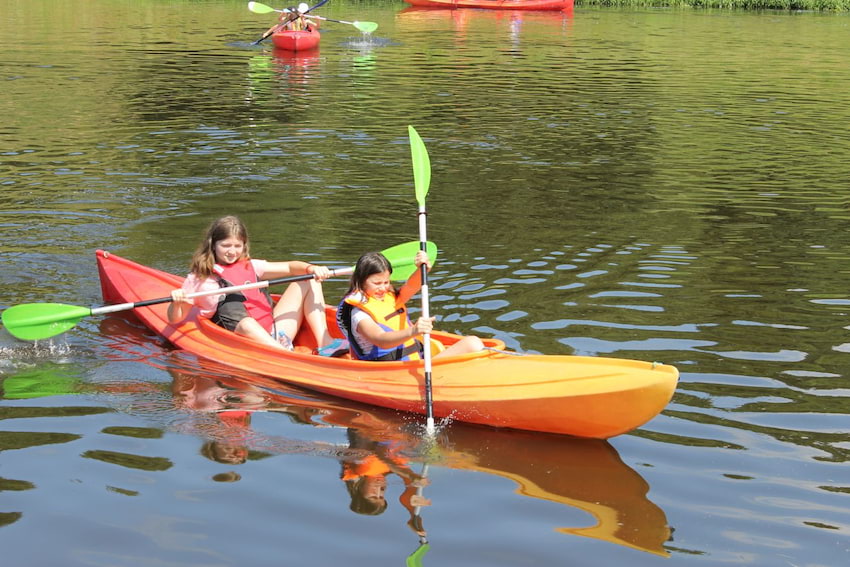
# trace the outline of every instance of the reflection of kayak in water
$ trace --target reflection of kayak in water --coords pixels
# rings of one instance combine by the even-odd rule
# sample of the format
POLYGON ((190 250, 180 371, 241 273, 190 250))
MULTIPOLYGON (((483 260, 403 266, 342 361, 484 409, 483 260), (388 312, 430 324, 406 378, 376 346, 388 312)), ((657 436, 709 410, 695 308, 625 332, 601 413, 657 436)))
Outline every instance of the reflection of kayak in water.
MULTIPOLYGON (((679 373, 673 366, 634 360, 584 356, 522 354, 505 352, 502 340, 482 339, 490 349, 474 353, 436 358, 433 362, 433 416, 497 427, 530 430, 594 438, 607 438, 631 431, 651 420, 666 407, 676 388, 679 373)), ((424 369, 420 361, 375 362, 314 356, 302 333, 295 337, 296 351, 291 352, 262 345, 195 316, 196 309, 181 323, 170 324, 167 317, 167 303, 134 308, 134 314, 149 328, 179 348, 212 361, 327 394, 377 406, 421 414, 426 414, 424 369)), ((159 297, 168 298, 172 290, 181 286, 184 278, 150 268, 101 250, 96 255, 104 300, 109 303, 134 303, 159 297)), ((435 331, 429 336, 448 346, 459 340, 460 336, 435 331)), ((328 328, 339 336, 334 307, 327 307, 328 328)))
POLYGON ((556 531, 594 538, 665 556, 663 545, 671 534, 664 511, 646 498, 650 487, 641 476, 622 461, 614 447, 605 441, 574 439, 515 431, 490 435, 490 431, 461 426, 448 432, 452 450, 443 452, 447 467, 476 470, 509 478, 517 483, 519 494, 575 507, 592 515, 596 523, 588 527, 558 527, 556 531))
MULTIPOLYGON (((621 460, 616 450, 608 442, 520 431, 498 430, 455 422, 441 430, 436 437, 436 445, 425 448, 423 439, 411 432, 409 420, 394 412, 343 400, 322 398, 295 387, 283 386, 271 379, 249 376, 234 378, 226 375, 231 370, 221 367, 221 376, 192 372, 196 380, 214 381, 217 387, 233 390, 219 395, 220 400, 239 400, 232 409, 249 408, 286 413, 295 422, 319 427, 336 426, 355 432, 362 444, 349 448, 349 457, 360 455, 368 440, 375 445, 391 446, 396 454, 406 456, 411 462, 422 459, 421 453, 427 449, 430 466, 481 472, 510 479, 518 485, 517 494, 580 509, 594 517, 590 526, 555 526, 560 533, 584 536, 660 555, 668 555, 663 546, 671 534, 664 512, 647 498, 649 486, 641 476, 621 460), (267 405, 259 409, 257 392, 263 392, 267 405)), ((227 410, 225 401, 217 411, 227 410)), ((340 450, 339 456, 346 457, 346 450, 340 450)))
MULTIPOLYGON (((316 394, 266 377, 232 370, 224 365, 204 362, 203 369, 194 366, 194 358, 181 352, 150 353, 150 333, 119 316, 104 317, 100 327, 109 340, 101 353, 107 360, 144 362, 168 371, 174 380, 170 389, 175 406, 210 418, 189 429, 193 419, 173 419, 173 414, 155 404, 168 385, 128 378, 101 383, 87 381, 62 367, 51 363, 2 378, 7 397, 22 400, 83 393, 136 398, 140 403, 121 403, 122 412, 134 407, 153 420, 168 419, 167 427, 227 446, 241 446, 239 453, 226 459, 221 455, 210 456, 234 464, 286 453, 315 455, 325 458, 368 456, 356 447, 296 439, 268 437, 252 431, 249 416, 258 412, 281 412, 295 423, 317 427, 336 427, 356 430, 359 437, 389 445, 412 463, 422 460, 423 440, 411 430, 410 418, 392 411, 316 394)), ((623 462, 609 442, 474 426, 456 422, 439 430, 434 448, 427 453, 430 466, 496 475, 514 481, 517 494, 577 508, 593 517, 584 525, 552 526, 563 534, 579 535, 662 555, 669 533, 665 513, 647 498, 648 486, 644 478, 623 462)), ((80 435, 25 432, 16 437, 8 433, 1 450, 75 441, 80 435)), ((67 416, 104 414, 114 410, 102 406, 49 407, 36 401, 41 415, 67 416)), ((116 462, 114 453, 99 451, 86 453, 87 458, 105 458, 114 463, 142 463, 150 467, 157 465, 156 459, 137 455, 124 456, 116 462)), ((29 406, 8 407, 9 417, 20 410, 22 418, 32 416, 29 406)))
MULTIPOLYGON (((664 511, 648 499, 649 484, 637 472, 622 461, 614 447, 606 441, 571 438, 557 435, 488 428, 456 422, 440 428, 433 444, 420 436, 421 430, 406 414, 327 396, 251 373, 236 371, 225 365, 196 359, 178 350, 153 357, 146 346, 143 353, 136 352, 151 335, 139 326, 117 315, 102 319, 101 332, 111 338, 106 345, 107 357, 117 360, 139 360, 168 372, 173 378, 171 389, 176 406, 215 417, 223 426, 194 432, 220 441, 244 443, 253 460, 275 454, 297 453, 336 459, 369 457, 363 449, 370 442, 391 447, 394 454, 407 458, 410 468, 427 459, 432 470, 437 467, 478 472, 507 478, 516 483, 516 494, 580 509, 593 517, 581 525, 552 527, 560 533, 588 537, 660 555, 667 555, 663 546, 671 534, 664 511), (244 414, 259 412, 283 413, 295 424, 346 429, 348 437, 353 429, 362 442, 360 446, 271 437, 253 433, 244 414)), ((132 381, 109 385, 122 391, 150 385, 145 382, 132 381)))

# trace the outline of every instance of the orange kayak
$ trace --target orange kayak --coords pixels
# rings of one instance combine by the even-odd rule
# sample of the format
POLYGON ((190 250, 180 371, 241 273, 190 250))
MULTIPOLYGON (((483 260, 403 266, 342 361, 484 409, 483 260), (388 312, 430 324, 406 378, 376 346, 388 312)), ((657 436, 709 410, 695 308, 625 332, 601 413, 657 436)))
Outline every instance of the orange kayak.
POLYGON ((468 8, 510 10, 531 10, 540 11, 560 10, 572 11, 574 4, 574 0, 404 0, 410 5, 419 7, 440 8, 468 8))
POLYGON ((276 31, 271 37, 273 44, 279 49, 290 51, 304 51, 316 48, 318 45, 321 37, 318 29, 310 28, 311 29, 296 31, 288 30, 276 31))
MULTIPOLYGON (((663 364, 611 358, 562 355, 528 355, 506 351, 503 341, 485 338, 488 351, 432 359, 433 416, 496 427, 545 432, 591 438, 609 438, 636 429, 660 413, 672 398, 678 379, 677 368, 663 364)), ((191 317, 175 325, 167 321, 167 303, 136 308, 134 312, 145 325, 177 347, 222 364, 334 396, 401 411, 425 414, 425 381, 422 361, 371 362, 311 355, 312 345, 304 344, 291 353, 267 347, 223 329, 208 320, 191 317)), ((108 303, 134 302, 166 296, 182 284, 183 278, 130 261, 100 249, 96 254, 103 298, 108 303)), ((435 332, 430 337, 450 345, 461 337, 452 334, 435 332)), ((327 307, 328 324, 335 336, 341 336, 335 321, 335 308, 327 307)), ((301 333, 296 339, 296 345, 304 340, 301 333)))

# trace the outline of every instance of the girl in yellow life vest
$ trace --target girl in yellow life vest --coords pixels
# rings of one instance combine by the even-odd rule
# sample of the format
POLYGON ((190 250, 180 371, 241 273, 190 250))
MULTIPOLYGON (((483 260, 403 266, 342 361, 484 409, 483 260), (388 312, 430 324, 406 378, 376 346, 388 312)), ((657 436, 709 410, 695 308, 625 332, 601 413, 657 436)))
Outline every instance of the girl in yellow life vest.
MULTIPOLYGON (((390 280, 392 268, 388 260, 380 252, 369 252, 359 258, 351 277, 349 289, 339 306, 337 315, 340 328, 347 335, 353 356, 362 360, 414 360, 420 358, 422 343, 416 338, 433 330, 434 317, 420 317, 413 325, 409 320, 405 303, 421 289, 421 270, 417 269, 399 290, 395 289, 390 280)), ((484 350, 484 345, 478 337, 468 335, 434 356, 442 356, 462 354, 484 350)), ((425 264, 430 270, 431 264, 426 252, 418 251, 415 260, 416 267, 425 264)))

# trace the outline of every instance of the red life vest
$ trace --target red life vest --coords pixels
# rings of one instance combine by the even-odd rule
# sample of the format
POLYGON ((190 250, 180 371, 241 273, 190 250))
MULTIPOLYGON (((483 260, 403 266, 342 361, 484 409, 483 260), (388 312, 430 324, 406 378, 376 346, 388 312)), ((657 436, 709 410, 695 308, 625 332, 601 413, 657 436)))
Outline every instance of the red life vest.
MULTIPOLYGON (((271 300, 266 288, 256 288, 234 293, 245 298, 244 303, 248 314, 257 321, 270 333, 274 327, 273 308, 271 300)), ((225 266, 215 264, 214 269, 220 281, 225 287, 259 282, 250 260, 244 259, 225 266)))

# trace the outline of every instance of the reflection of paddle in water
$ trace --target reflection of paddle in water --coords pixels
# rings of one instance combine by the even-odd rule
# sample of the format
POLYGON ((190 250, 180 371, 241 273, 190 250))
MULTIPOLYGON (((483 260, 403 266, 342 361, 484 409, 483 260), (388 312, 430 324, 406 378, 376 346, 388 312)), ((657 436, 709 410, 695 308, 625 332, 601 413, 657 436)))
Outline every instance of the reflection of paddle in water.
POLYGON ((424 538, 420 540, 420 546, 407 558, 406 563, 407 567, 422 567, 422 560, 429 549, 429 545, 426 538, 425 540, 424 538))
POLYGON ((404 481, 405 489, 398 500, 411 514, 407 524, 418 536, 419 546, 406 560, 407 567, 421 567, 421 562, 429 547, 426 530, 424 528, 421 513, 421 508, 432 505, 430 500, 424 497, 424 487, 428 485, 428 463, 424 464, 421 475, 416 473, 408 466, 408 459, 402 452, 404 445, 396 441, 380 441, 369 437, 356 429, 349 428, 347 432, 349 440, 349 449, 356 449, 341 460, 342 467, 341 478, 344 482, 351 498, 350 509, 358 514, 375 515, 383 513, 388 505, 386 497, 387 475, 396 474, 404 481))
MULTIPOLYGON (((421 505, 414 506, 414 514, 411 520, 412 524, 411 526, 419 536, 419 545, 415 551, 407 558, 406 563, 407 567, 422 567, 422 560, 429 549, 429 545, 426 532, 422 523, 421 512, 421 505)), ((421 476, 423 480, 427 480, 428 468, 428 464, 427 462, 423 464, 421 476)), ((416 495, 421 499, 424 498, 423 493, 425 484, 423 481, 417 489, 416 495)))

